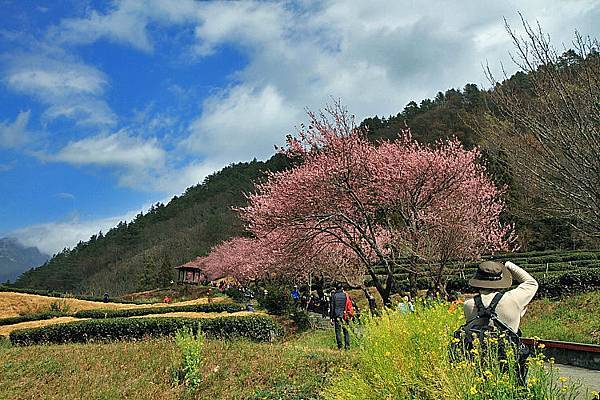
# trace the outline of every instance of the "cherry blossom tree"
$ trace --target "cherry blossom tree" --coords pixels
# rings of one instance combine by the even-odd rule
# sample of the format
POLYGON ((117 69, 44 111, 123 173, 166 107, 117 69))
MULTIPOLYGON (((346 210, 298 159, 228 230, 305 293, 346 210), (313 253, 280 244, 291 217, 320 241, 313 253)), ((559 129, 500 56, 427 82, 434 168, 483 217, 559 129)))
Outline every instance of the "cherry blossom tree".
POLYGON ((234 237, 223 242, 212 248, 209 254, 199 260, 207 277, 212 280, 226 276, 230 276, 235 278, 241 282, 251 281, 260 278, 267 271, 267 267, 268 254, 264 254, 268 250, 255 239, 239 237, 234 237))
MULTIPOLYGON (((497 189, 485 173, 485 167, 479 164, 479 150, 465 150, 456 139, 439 143, 434 146, 421 145, 412 140, 409 131, 401 132, 395 142, 370 143, 362 131, 358 130, 345 109, 338 104, 319 114, 309 113, 310 124, 295 137, 288 137, 287 154, 300 160, 297 166, 289 170, 269 174, 267 181, 256 186, 256 192, 248 196, 249 205, 239 210, 249 229, 257 238, 279 237, 279 251, 287 255, 296 248, 300 255, 309 258, 321 253, 329 253, 330 267, 344 265, 361 265, 372 281, 386 304, 394 288, 394 274, 402 271, 411 273, 414 285, 421 264, 435 264, 437 283, 441 284, 444 267, 453 258, 475 258, 486 252, 508 250, 514 239, 512 227, 499 221, 504 205, 500 198, 502 191, 497 189), (382 280, 376 272, 376 265, 386 270, 382 280)), ((337 281, 341 278, 330 271, 329 275, 337 281)))

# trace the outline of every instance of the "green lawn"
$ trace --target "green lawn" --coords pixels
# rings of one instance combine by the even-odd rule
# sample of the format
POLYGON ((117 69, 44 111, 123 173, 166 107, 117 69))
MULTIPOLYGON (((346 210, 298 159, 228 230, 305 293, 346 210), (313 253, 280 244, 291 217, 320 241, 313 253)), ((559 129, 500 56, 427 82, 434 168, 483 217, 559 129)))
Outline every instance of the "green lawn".
POLYGON ((331 376, 347 363, 344 358, 352 355, 335 350, 333 331, 317 331, 295 336, 287 340, 269 344, 238 340, 227 342, 216 340, 205 340, 202 382, 195 393, 191 393, 175 379, 181 356, 172 339, 167 338, 134 342, 119 342, 108 344, 81 344, 13 347, 5 343, 0 347, 0 398, 21 399, 41 398, 46 399, 114 399, 118 398, 145 399, 320 399, 319 394, 331 376))
POLYGON ((521 327, 524 336, 537 336, 543 339, 549 339, 578 342, 600 344, 600 292, 596 291, 577 295, 562 299, 542 299, 533 301, 523 319, 521 327))

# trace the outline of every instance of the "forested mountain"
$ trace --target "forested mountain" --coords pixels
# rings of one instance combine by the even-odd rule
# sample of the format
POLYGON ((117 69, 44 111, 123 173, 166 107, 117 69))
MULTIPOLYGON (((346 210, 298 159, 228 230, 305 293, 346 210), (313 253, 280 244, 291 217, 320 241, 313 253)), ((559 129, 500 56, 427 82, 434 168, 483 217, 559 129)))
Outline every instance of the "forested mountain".
POLYGON ((13 281, 22 273, 30 268, 40 266, 49 259, 48 255, 41 253, 36 247, 26 247, 22 245, 15 240, 10 238, 0 238, 0 282, 4 282, 8 280, 13 281))
MULTIPOLYGON (((189 188, 182 196, 173 198, 167 205, 157 204, 145 214, 140 214, 130 223, 122 222, 108 232, 92 236, 88 242, 80 242, 74 249, 66 249, 42 266, 24 273, 16 282, 15 286, 94 294, 108 292, 118 294, 157 287, 170 281, 176 272, 172 268, 200 255, 204 255, 214 245, 229 237, 243 234, 243 227, 232 207, 244 204, 244 194, 251 191, 255 182, 263 177, 265 171, 278 171, 290 166, 283 155, 276 155, 266 162, 255 161, 231 165, 205 179, 203 183, 189 188)), ((489 101, 490 92, 482 91, 474 84, 467 84, 462 90, 452 89, 438 93, 434 99, 424 99, 419 104, 411 102, 395 116, 366 118, 361 124, 373 141, 385 139, 393 140, 402 128, 409 127, 417 140, 429 143, 453 136, 459 138, 466 147, 482 144, 484 140, 470 127, 487 113, 495 112, 489 101)), ((490 152, 484 145, 483 152, 488 169, 498 184, 508 186, 508 219, 516 223, 521 242, 521 248, 529 250, 562 248, 566 249, 584 246, 585 242, 566 223, 521 212, 533 200, 523 198, 517 184, 512 181, 510 167, 499 153, 490 152)), ((502 84, 514 86, 527 100, 529 83, 527 74, 517 73, 502 84)))

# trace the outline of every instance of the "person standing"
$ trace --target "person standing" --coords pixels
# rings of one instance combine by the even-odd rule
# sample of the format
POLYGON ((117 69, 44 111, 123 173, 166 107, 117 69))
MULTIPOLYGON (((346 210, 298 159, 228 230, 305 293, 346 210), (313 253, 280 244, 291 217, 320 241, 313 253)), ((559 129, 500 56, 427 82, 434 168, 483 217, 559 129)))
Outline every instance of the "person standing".
POLYGON ((365 286, 363 290, 368 301, 369 309, 372 315, 378 315, 377 304, 375 298, 371 293, 365 286))
POLYGON ((334 326, 338 350, 342 348, 342 343, 341 334, 343 331, 344 339, 343 345, 345 350, 348 350, 350 346, 348 327, 347 328, 350 317, 348 314, 347 304, 350 300, 348 294, 343 289, 343 284, 338 283, 335 290, 331 295, 330 314, 331 322, 334 326))
MULTIPOLYGON (((480 264, 473 278, 469 279, 469 285, 477 290, 478 294, 474 298, 466 300, 463 307, 464 314, 467 321, 473 320, 479 313, 483 313, 486 308, 491 307, 497 319, 506 325, 511 331, 520 336, 520 324, 521 318, 525 313, 528 305, 538 290, 538 282, 526 271, 508 260, 505 264, 494 261, 486 261, 480 264), (513 280, 519 283, 517 287, 503 293, 502 290, 512 287, 513 280)), ((527 373, 526 360, 529 354, 525 353, 518 356, 519 379, 523 382, 527 373)))
POLYGON ((301 296, 297 285, 295 285, 291 293, 291 296, 294 302, 294 305, 297 306, 301 296))

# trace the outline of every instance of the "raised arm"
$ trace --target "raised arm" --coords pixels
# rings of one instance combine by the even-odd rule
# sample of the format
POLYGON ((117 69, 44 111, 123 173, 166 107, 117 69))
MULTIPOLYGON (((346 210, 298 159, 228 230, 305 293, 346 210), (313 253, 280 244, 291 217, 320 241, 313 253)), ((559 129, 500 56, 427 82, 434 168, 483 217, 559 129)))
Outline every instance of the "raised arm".
POLYGON ((508 260, 505 265, 512 275, 514 281, 520 284, 516 288, 511 290, 507 293, 513 298, 520 307, 525 308, 530 302, 532 300, 538 289, 538 282, 526 271, 508 260))

